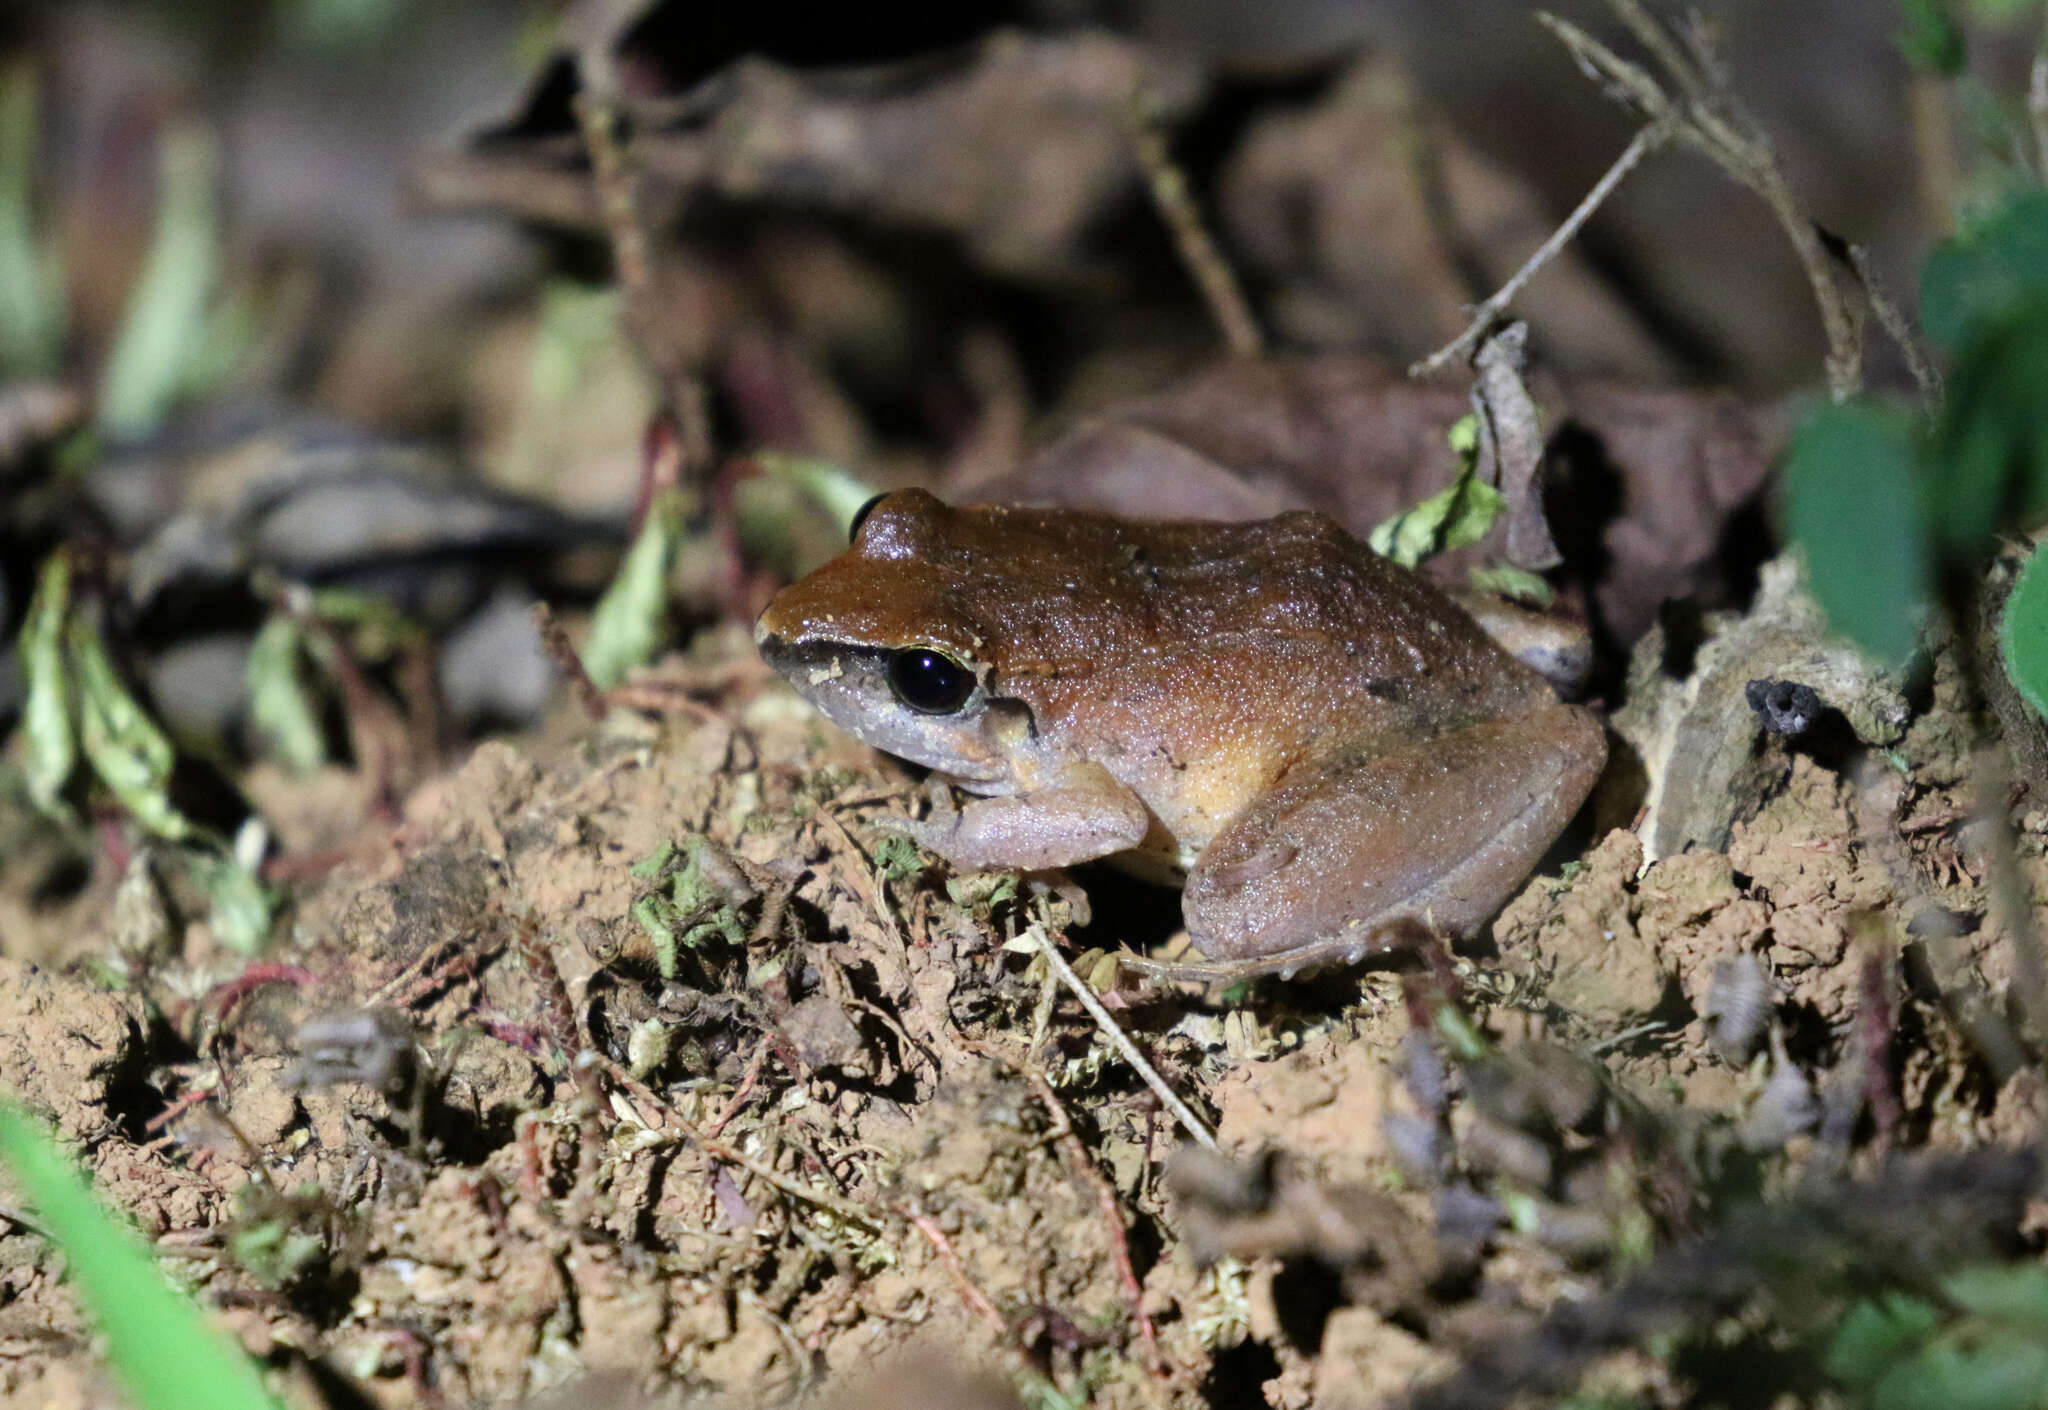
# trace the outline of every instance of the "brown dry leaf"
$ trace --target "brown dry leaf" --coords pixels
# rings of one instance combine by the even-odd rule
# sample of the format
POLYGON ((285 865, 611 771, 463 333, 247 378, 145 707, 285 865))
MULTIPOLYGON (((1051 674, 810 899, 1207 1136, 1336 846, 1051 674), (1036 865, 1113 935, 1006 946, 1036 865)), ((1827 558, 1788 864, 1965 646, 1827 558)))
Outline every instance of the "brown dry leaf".
MULTIPOLYGON (((1274 287, 1266 308, 1276 331, 1310 346, 1369 348, 1406 363, 1457 336, 1469 318, 1468 307, 1500 285, 1554 229, 1558 219, 1521 177, 1490 161, 1419 103, 1400 62, 1383 52, 1360 59, 1312 108, 1272 108, 1258 119, 1221 177, 1220 214, 1247 275, 1274 287)), ((1666 381, 1677 368, 1575 246, 1568 246, 1530 285, 1516 310, 1540 330, 1545 353, 1557 366, 1579 372, 1666 381)))
MULTIPOLYGON (((1120 404, 1076 426, 1004 477, 965 488, 976 499, 1055 503, 1141 517, 1248 519, 1295 509, 1320 509, 1362 536, 1386 517, 1442 488, 1456 470, 1447 429, 1470 409, 1467 395, 1455 385, 1410 381, 1368 356, 1336 355, 1221 364, 1161 393, 1120 404)), ((1770 468, 1779 432, 1775 412, 1724 395, 1534 378, 1532 390, 1549 426, 1551 528, 1578 573, 1588 574, 1605 627, 1622 643, 1642 634, 1666 598, 1726 601, 1736 589, 1718 552, 1735 514, 1756 499, 1770 468)), ((1437 569, 1460 576, 1471 557, 1445 554, 1437 569)))
MULTIPOLYGON (((648 214, 673 213, 701 195, 818 208, 885 223, 957 234, 990 269, 1033 279, 1073 280, 1091 224, 1112 204, 1137 194, 1140 180, 1122 110, 1142 92, 1149 110, 1167 121, 1189 110, 1201 91, 1195 70, 1103 33, 1042 37, 1000 30, 960 54, 884 66, 804 72, 762 59, 742 60, 667 105, 643 103, 632 114, 643 126, 632 143, 648 214)), ((599 226, 578 140, 570 136, 484 134, 464 152, 433 157, 415 170, 415 187, 428 204, 441 209, 488 210, 587 229, 599 226)))

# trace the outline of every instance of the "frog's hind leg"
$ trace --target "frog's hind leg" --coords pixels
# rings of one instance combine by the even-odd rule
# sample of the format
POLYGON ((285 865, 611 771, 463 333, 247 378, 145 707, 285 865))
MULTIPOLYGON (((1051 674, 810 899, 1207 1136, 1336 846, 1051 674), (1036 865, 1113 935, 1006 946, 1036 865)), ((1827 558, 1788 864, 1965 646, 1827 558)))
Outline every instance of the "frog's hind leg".
POLYGON ((1212 961, 1254 961, 1259 969, 1305 967, 1347 957, 1346 939, 1369 946, 1376 931, 1406 916, 1453 937, 1468 934, 1492 917, 1584 800, 1605 759, 1604 730, 1595 716, 1578 706, 1556 705, 1518 716, 1482 722, 1387 754, 1344 756, 1298 766, 1212 841, 1190 873, 1183 906, 1194 946, 1212 961))

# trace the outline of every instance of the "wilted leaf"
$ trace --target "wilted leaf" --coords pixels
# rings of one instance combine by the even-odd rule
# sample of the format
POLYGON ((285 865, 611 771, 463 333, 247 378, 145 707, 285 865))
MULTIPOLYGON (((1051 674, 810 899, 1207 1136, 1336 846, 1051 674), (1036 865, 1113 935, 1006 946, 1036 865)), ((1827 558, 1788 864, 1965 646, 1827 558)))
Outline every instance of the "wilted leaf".
POLYGON ((650 660, 663 641, 668 603, 667 584, 681 534, 685 507, 680 492, 666 489, 656 494, 640 531, 594 611, 591 631, 582 653, 585 671, 601 690, 617 684, 629 670, 650 660))
POLYGON ((240 954, 250 955, 260 951, 269 935, 272 912, 271 900, 257 876, 234 856, 196 849, 187 854, 192 881, 209 899, 208 925, 217 941, 240 954))
POLYGON ((70 604, 71 555, 60 550, 46 559, 17 644, 27 693, 23 709, 24 773, 32 802, 43 812, 59 817, 65 812, 59 796, 77 764, 77 745, 70 704, 71 689, 62 649, 64 624, 70 604))
POLYGON ((1469 414, 1450 427, 1449 441, 1460 462, 1459 472, 1448 487, 1418 504, 1387 519, 1371 531, 1368 544, 1376 551, 1410 569, 1437 553, 1467 546, 1482 540, 1507 505, 1500 491, 1476 478, 1477 420, 1469 414))
POLYGON ((1865 403, 1827 405, 1810 416, 1795 435, 1784 471, 1786 520, 1793 540, 1804 553, 1810 585, 1833 627, 1878 659, 1897 663, 1912 651, 1928 603, 1931 579, 1924 500, 1916 465, 1914 422, 1908 415, 1865 403))
POLYGON ((119 680, 97 625, 83 614, 74 614, 65 630, 66 654, 78 695, 79 738, 86 758, 95 772, 138 823, 157 836, 176 841, 190 835, 191 825, 172 805, 166 792, 175 754, 166 736, 119 680))
POLYGON ((287 614, 278 614, 266 622, 253 641, 245 670, 253 726, 261 747, 294 772, 308 772, 326 761, 325 739, 301 669, 303 631, 297 621, 287 614))

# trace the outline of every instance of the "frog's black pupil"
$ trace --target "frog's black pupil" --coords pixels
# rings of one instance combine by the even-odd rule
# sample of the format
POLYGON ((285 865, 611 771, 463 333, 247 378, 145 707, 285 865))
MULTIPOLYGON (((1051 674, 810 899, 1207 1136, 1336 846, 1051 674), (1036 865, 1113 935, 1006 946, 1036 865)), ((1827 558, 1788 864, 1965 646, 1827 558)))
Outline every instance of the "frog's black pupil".
POLYGON ((943 653, 925 648, 905 648, 894 653, 889 663, 889 681, 897 697, 910 708, 926 714, 948 714, 959 710, 972 694, 975 683, 973 675, 961 664, 943 653))
POLYGON ((888 495, 886 491, 868 498, 854 513, 848 531, 849 542, 858 535, 859 530, 871 512, 888 495))

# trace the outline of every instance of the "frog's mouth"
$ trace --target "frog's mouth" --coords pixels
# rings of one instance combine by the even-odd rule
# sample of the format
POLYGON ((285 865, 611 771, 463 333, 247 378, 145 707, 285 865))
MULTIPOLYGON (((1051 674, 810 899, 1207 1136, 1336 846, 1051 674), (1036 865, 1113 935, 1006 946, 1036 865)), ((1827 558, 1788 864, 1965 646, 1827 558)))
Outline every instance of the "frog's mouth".
POLYGON ((831 641, 791 641, 767 634, 758 641, 763 659, 835 725, 874 747, 935 770, 979 793, 1002 793, 1016 786, 1010 755, 1003 742, 1010 733, 1011 702, 993 702, 979 682, 956 710, 940 714, 913 709, 898 698, 888 679, 889 650, 831 641))

